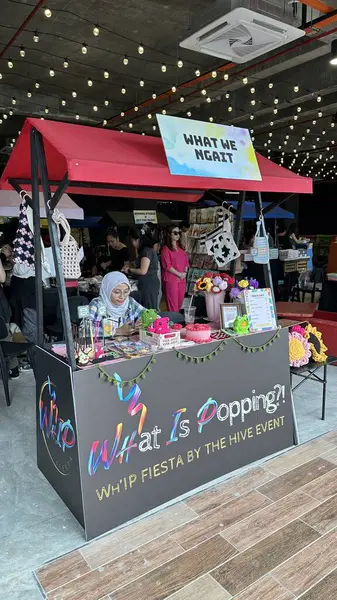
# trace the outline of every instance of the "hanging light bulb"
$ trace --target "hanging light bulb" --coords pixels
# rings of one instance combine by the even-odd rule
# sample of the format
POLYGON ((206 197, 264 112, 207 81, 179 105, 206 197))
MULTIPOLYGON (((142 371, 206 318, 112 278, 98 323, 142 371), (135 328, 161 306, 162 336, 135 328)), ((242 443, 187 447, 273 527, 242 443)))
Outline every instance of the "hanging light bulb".
POLYGON ((8 115, 6 113, 4 114, 3 115, 3 119, 6 119, 4 120, 8 119, 8 115))
POLYGON ((214 121, 213 117, 209 117, 209 121, 212 122, 214 121))
POLYGON ((270 121, 270 126, 273 126, 274 124, 274 122, 272 121, 270 121))
POLYGON ((21 57, 25 57, 26 53, 24 48, 22 45, 20 48, 20 55, 21 57))
POLYGON ((153 125, 152 128, 154 131, 157 129, 156 125, 153 125))
POLYGON ((293 130, 294 129, 294 125, 290 125, 290 129, 293 130))
POLYGON ((245 86, 248 82, 248 79, 249 78, 245 77, 242 79, 242 82, 245 86))
POLYGON ((188 117, 191 117, 192 115, 191 111, 188 111, 187 114, 188 117))
POLYGON ((15 105, 16 105, 17 102, 15 97, 13 97, 12 100, 12 104, 15 105))
POLYGON ((8 60, 8 66, 11 70, 14 66, 14 64, 10 58, 8 60))
POLYGON ((152 114, 150 113, 148 113, 147 117, 149 118, 147 119, 152 119, 152 114))
POLYGON ((316 99, 318 103, 319 101, 319 104, 322 100, 322 97, 320 95, 316 97, 318 98, 316 99))
POLYGON ((212 78, 216 78, 217 76, 217 71, 213 70, 215 71, 212 71, 211 76, 212 74, 212 78))
POLYGON ((3 77, 2 73, 1 72, 0 75, 0 81, 3 77))
POLYGON ((167 68, 165 64, 163 63, 161 66, 161 70, 164 74, 167 70, 167 68))
POLYGON ((251 105, 254 106, 255 106, 256 102, 254 98, 253 100, 250 101, 251 105))
POLYGON ((299 105, 297 108, 297 112, 300 113, 302 109, 299 105))
POLYGON ((94 112, 97 112, 98 111, 98 107, 99 106, 95 105, 93 107, 94 112))
POLYGON ((279 102, 279 101, 277 97, 275 97, 274 99, 274 103, 276 106, 279 102))
POLYGON ((202 89, 201 92, 202 95, 206 96, 207 94, 207 93, 206 89, 202 89))
POLYGON ((273 133, 271 132, 269 132, 269 137, 272 137, 273 135, 273 133))
POLYGON ((61 102, 62 106, 66 106, 66 102, 63 98, 61 102))
POLYGON ((40 84, 38 80, 35 82, 35 88, 38 89, 40 88, 40 84))
POLYGON ((56 76, 55 75, 55 71, 52 69, 49 70, 49 75, 52 77, 56 76))
POLYGON ((269 89, 272 89, 274 84, 271 82, 268 84, 269 89))
POLYGON ((122 94, 125 95, 127 90, 126 90, 125 86, 122 86, 121 91, 122 94))
POLYGON ((33 41, 36 43, 40 42, 39 41, 39 35, 37 30, 36 30, 33 36, 33 41))
POLYGON ((127 55, 126 54, 123 60, 123 64, 126 66, 128 65, 129 61, 129 59, 127 55))
POLYGON ((200 77, 201 72, 199 71, 201 70, 197 69, 195 71, 195 75, 196 77, 200 77))
POLYGON ((47 7, 45 7, 44 10, 44 14, 46 18, 50 18, 52 15, 52 11, 47 7))
POLYGON ((142 78, 139 82, 140 87, 144 87, 145 83, 143 79, 142 78))
POLYGON ((208 96, 206 99, 207 104, 208 103, 211 103, 212 100, 211 97, 208 96))
POLYGON ((109 78, 109 73, 105 68, 104 73, 104 78, 107 79, 109 78))
POLYGON ((103 121, 103 126, 106 126, 107 125, 107 121, 105 118, 103 121))
POLYGON ((224 75, 224 79, 226 82, 229 78, 229 75, 230 74, 226 73, 224 75))
POLYGON ((318 113, 318 117, 320 118, 324 115, 323 114, 320 110, 318 113))
POLYGON ((14 114, 12 109, 9 110, 9 115, 12 116, 14 114))
POLYGON ((176 93, 177 89, 176 86, 172 86, 171 91, 174 93, 176 93))
POLYGON ((294 86, 294 91, 295 93, 299 92, 299 86, 297 85, 294 86))
POLYGON ((154 99, 158 98, 157 97, 156 93, 154 92, 153 91, 152 98, 154 99))
POLYGON ((278 110, 279 109, 275 108, 274 107, 273 112, 275 115, 278 114, 278 110))
POLYGON ((91 87, 93 86, 93 82, 92 79, 89 78, 87 82, 88 86, 91 87))
POLYGON ((93 35, 97 37, 97 35, 98 37, 100 32, 98 24, 96 24, 93 29, 93 35))
POLYGON ((144 54, 144 48, 142 44, 142 42, 138 47, 138 52, 140 55, 144 54))
POLYGON ((120 113, 121 117, 124 117, 125 115, 125 113, 123 111, 120 113))
POLYGON ((66 57, 63 62, 63 66, 66 70, 69 66, 68 58, 66 57))
POLYGON ((183 66, 183 61, 180 59, 178 59, 177 64, 178 68, 182 68, 183 66))
POLYGON ((139 108, 138 106, 135 106, 134 109, 135 112, 138 112, 139 108))
POLYGON ((27 92, 27 97, 30 98, 32 97, 32 93, 29 89, 27 92))
POLYGON ((255 89, 253 86, 251 89, 250 87, 250 91, 253 95, 255 93, 255 89))
POLYGON ((77 92, 75 91, 72 92, 72 97, 75 98, 77 97, 77 92))
POLYGON ((230 97, 230 93, 228 92, 226 92, 225 97, 227 99, 231 98, 230 97))
POLYGON ((298 115, 294 115, 294 120, 298 120, 298 115))
POLYGON ((131 130, 133 127, 133 123, 129 123, 129 125, 128 125, 131 130))
POLYGON ((254 115, 252 113, 250 116, 250 120, 253 120, 254 119, 254 115))
POLYGON ((81 50, 82 54, 86 55, 88 51, 88 49, 87 44, 83 43, 82 46, 81 50))
POLYGON ((75 119, 78 120, 79 120, 79 117, 80 119, 78 112, 75 116, 75 119))
POLYGON ((104 105, 107 106, 109 105, 109 100, 107 99, 104 100, 104 105))
POLYGON ((166 115, 166 111, 164 108, 162 111, 163 116, 164 115, 166 115))
POLYGON ((45 113, 48 114, 49 113, 49 109, 46 105, 45 109, 45 113))
POLYGON ((229 105, 228 108, 228 112, 232 112, 233 109, 231 105, 229 105))
POLYGON ((181 96, 180 98, 180 102, 183 103, 185 100, 184 96, 181 96))

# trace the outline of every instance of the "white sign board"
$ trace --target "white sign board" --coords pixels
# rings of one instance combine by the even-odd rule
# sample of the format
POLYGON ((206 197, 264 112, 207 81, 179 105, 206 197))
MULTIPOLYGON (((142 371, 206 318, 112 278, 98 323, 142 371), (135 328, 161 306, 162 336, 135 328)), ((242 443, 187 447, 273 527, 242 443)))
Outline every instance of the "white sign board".
POLYGON ((157 216, 157 212, 154 210, 135 210, 133 211, 135 224, 140 225, 147 223, 153 223, 157 224, 158 223, 157 216))
POLYGON ((250 331, 253 333, 266 331, 277 328, 276 318, 272 294, 269 288, 262 289, 244 290, 244 296, 250 331))

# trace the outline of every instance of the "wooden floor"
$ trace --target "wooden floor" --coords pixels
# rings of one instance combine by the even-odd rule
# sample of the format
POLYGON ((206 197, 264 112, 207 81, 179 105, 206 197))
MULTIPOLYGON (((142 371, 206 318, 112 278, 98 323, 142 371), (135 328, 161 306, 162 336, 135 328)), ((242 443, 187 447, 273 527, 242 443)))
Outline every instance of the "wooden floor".
POLYGON ((216 600, 290 600, 297 598, 304 600, 334 600, 337 596, 337 433, 330 433, 251 470, 245 474, 201 493, 106 536, 37 569, 35 574, 48 600, 216 600))

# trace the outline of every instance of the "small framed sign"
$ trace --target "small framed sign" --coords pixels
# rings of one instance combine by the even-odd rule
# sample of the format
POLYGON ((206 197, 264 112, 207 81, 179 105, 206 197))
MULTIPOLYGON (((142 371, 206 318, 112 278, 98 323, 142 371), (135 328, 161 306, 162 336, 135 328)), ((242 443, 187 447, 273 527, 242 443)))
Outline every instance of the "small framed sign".
POLYGON ((242 315, 242 309, 240 303, 221 303, 220 306, 220 319, 221 329, 232 328, 236 317, 242 315))
POLYGON ((85 305, 83 306, 79 306, 77 307, 78 317, 79 319, 83 319, 89 317, 90 314, 89 309, 89 305, 85 305))
POLYGON ((277 328, 277 324, 273 300, 270 288, 261 289, 245 290, 244 293, 245 302, 249 325, 250 332, 254 333, 266 331, 277 328))

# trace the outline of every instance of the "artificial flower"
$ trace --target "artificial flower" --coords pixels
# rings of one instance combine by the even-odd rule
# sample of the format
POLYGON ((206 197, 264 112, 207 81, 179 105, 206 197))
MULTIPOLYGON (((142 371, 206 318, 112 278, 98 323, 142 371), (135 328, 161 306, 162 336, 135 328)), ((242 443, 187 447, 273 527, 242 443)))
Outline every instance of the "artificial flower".
POLYGON ((238 282, 238 284, 239 288, 244 289, 248 287, 249 287, 249 281, 246 279, 242 279, 242 280, 238 282))
POLYGON ((232 288, 230 292, 230 296, 232 299, 236 298, 241 294, 241 290, 237 287, 233 287, 235 288, 232 288))
POLYGON ((299 367, 308 364, 311 354, 309 342, 301 335, 296 331, 289 334, 289 358, 290 366, 299 367))
POLYGON ((291 333, 296 332, 305 337, 305 329, 299 325, 293 325, 295 326, 291 327, 291 333))
POLYGON ((250 278, 249 282, 249 286, 254 289, 258 289, 259 285, 259 283, 256 279, 252 278, 250 278))
POLYGON ((322 333, 318 331, 316 327, 314 327, 310 324, 308 324, 305 329, 305 336, 309 343, 311 352, 312 358, 315 362, 325 362, 327 359, 327 353, 326 355, 327 348, 324 343, 322 339, 322 333))

